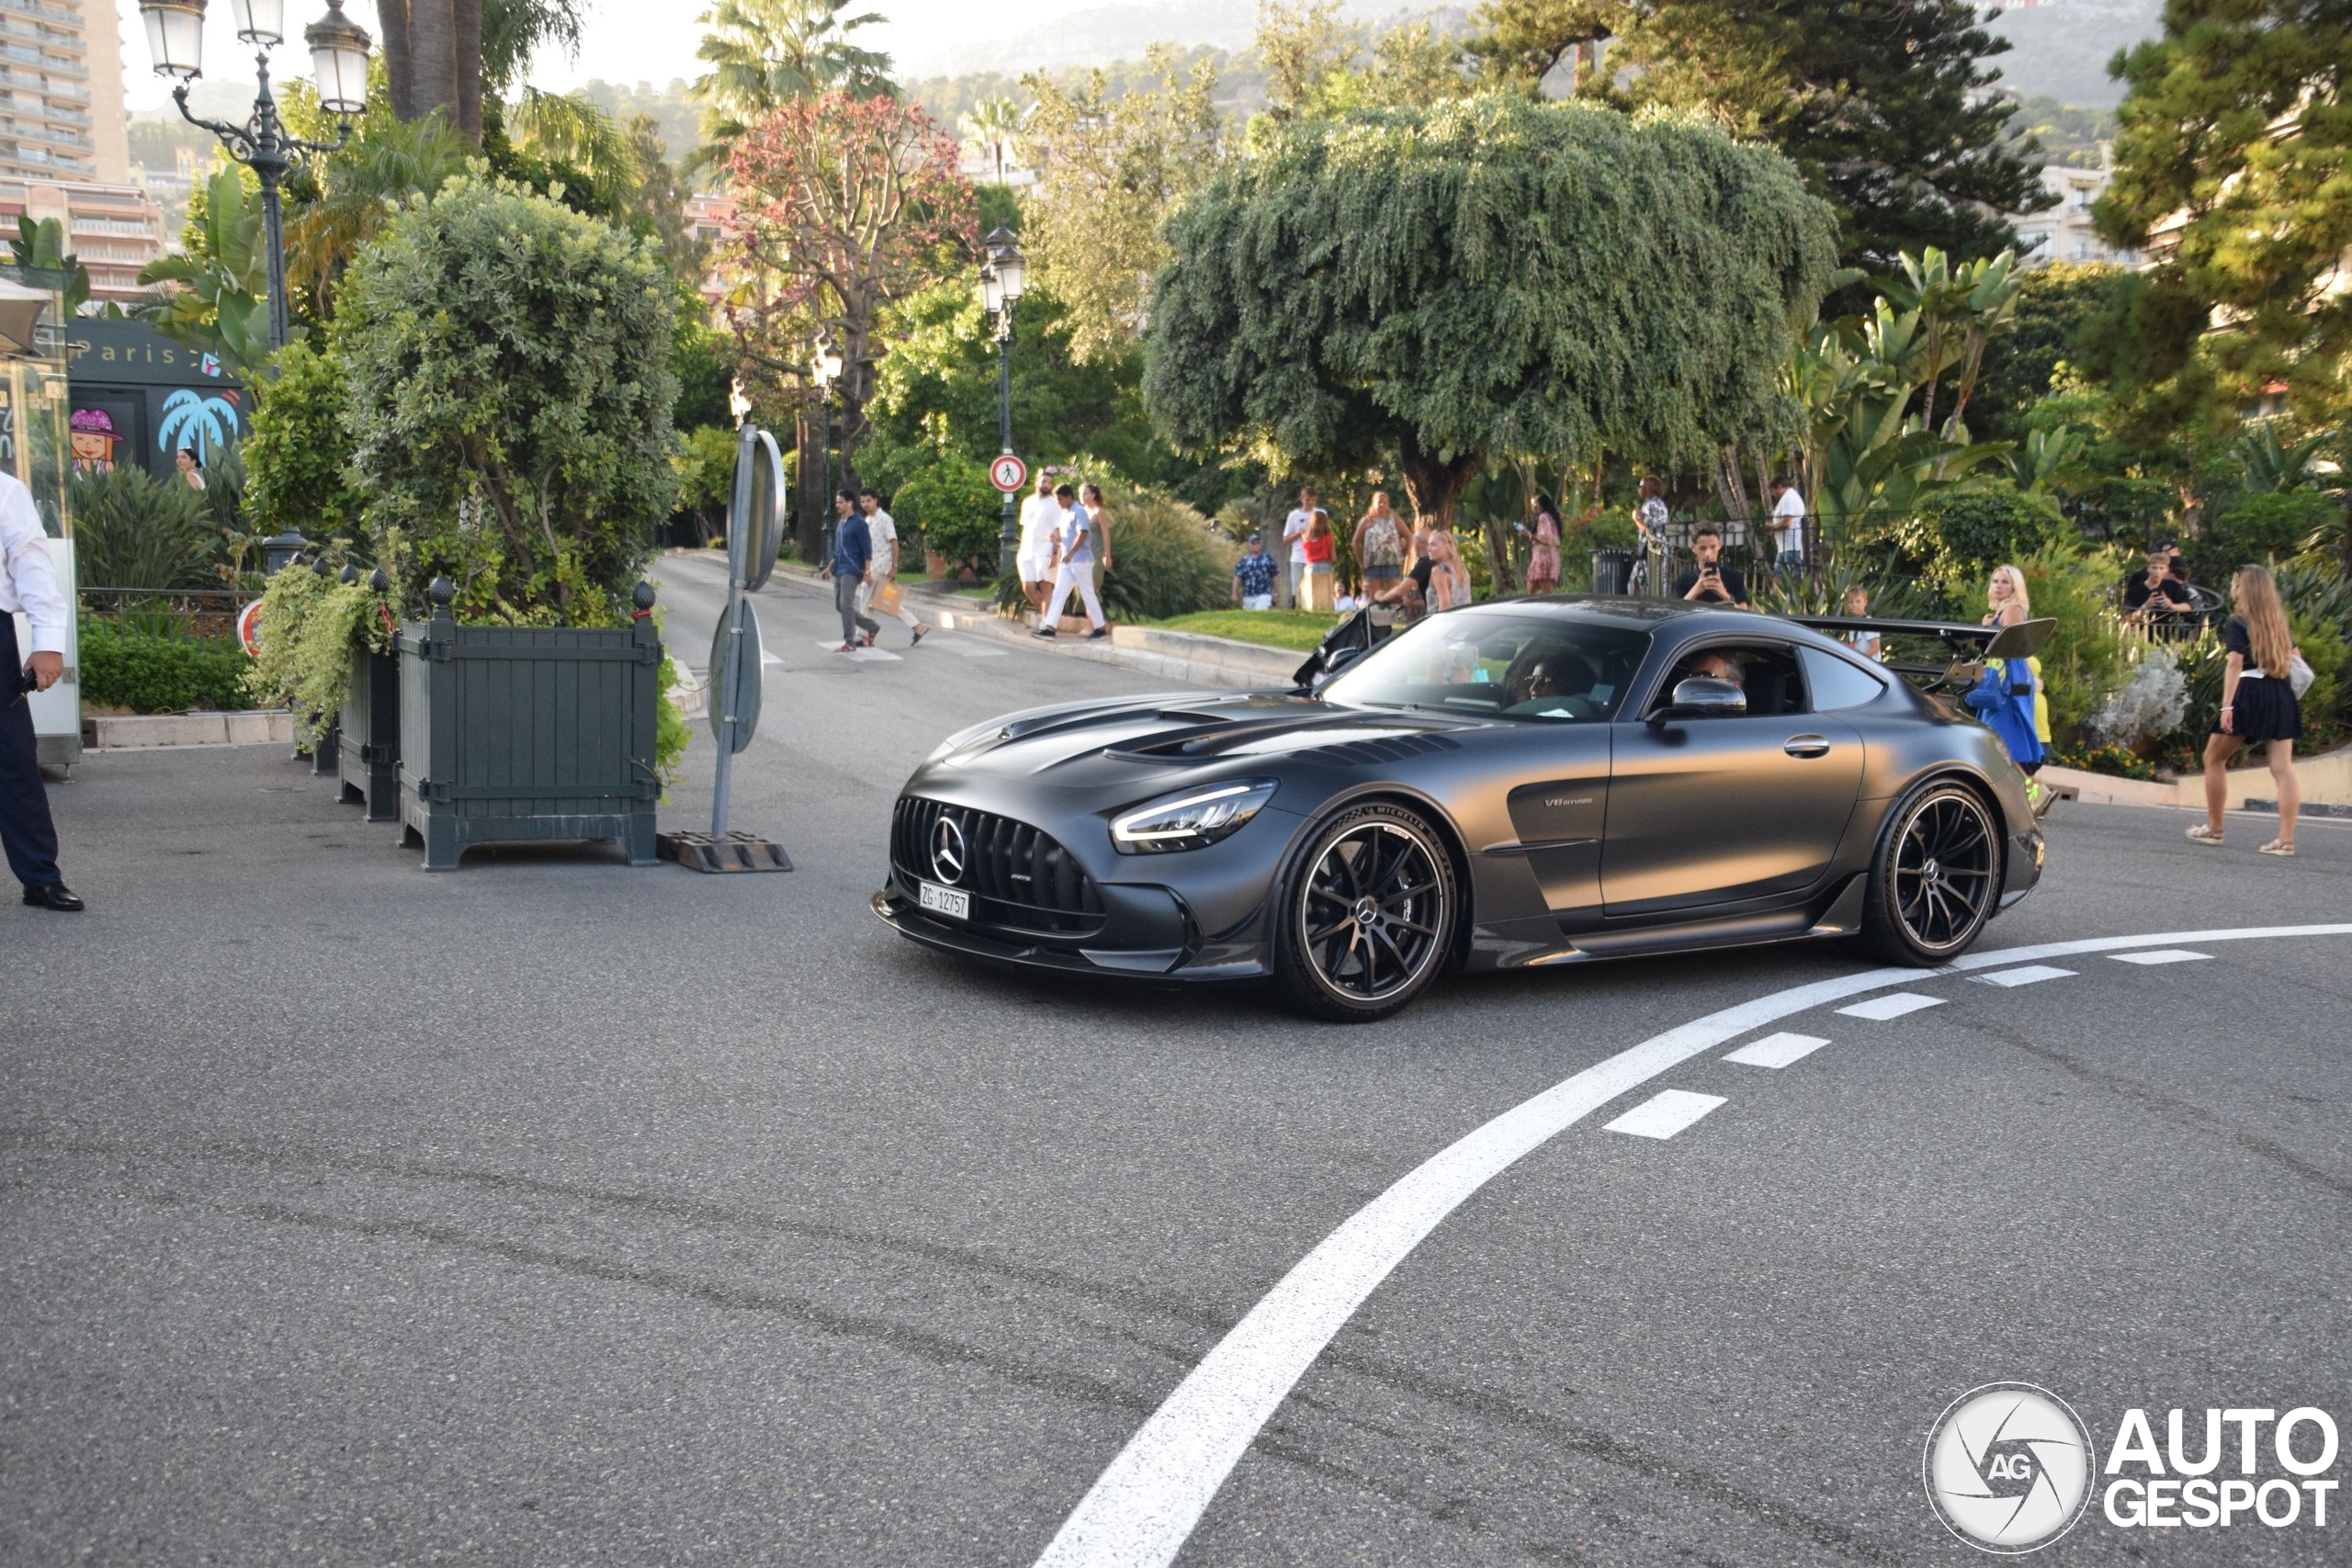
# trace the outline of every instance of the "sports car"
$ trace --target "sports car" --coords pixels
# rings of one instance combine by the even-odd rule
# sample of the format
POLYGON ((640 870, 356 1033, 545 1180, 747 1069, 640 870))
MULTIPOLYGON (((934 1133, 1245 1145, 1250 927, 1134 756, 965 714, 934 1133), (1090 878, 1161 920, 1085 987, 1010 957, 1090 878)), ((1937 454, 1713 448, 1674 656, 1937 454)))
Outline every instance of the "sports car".
MULTIPOLYGON (((1270 978, 1293 1005, 1329 1019, 1368 1021, 1404 1008, 1440 970, 1540 966, 1791 940, 1858 938, 1894 960, 1928 966, 1953 958, 2038 881, 2045 849, 2021 774, 1995 735, 1935 689, 1973 678, 1973 664, 1914 667, 1925 688, 1814 627, 1745 611, 1639 599, 1552 596, 1495 602, 1424 619, 1292 691, 1091 701, 1030 709, 950 735, 913 773, 895 807, 888 882, 872 901, 882 920, 933 948, 1035 969, 1182 984, 1270 978)), ((1953 651, 1995 632, 1939 623, 1829 623, 1942 637, 1953 651)))

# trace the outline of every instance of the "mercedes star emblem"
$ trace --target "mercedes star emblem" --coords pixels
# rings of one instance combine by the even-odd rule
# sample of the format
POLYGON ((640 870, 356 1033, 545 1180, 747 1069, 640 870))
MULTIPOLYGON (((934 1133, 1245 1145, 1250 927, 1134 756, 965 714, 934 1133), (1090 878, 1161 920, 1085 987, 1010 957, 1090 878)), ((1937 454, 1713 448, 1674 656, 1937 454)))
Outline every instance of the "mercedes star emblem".
POLYGON ((966 867, 967 843, 963 830, 954 818, 943 816, 938 821, 933 834, 932 864, 935 874, 943 883, 953 885, 958 882, 966 867))

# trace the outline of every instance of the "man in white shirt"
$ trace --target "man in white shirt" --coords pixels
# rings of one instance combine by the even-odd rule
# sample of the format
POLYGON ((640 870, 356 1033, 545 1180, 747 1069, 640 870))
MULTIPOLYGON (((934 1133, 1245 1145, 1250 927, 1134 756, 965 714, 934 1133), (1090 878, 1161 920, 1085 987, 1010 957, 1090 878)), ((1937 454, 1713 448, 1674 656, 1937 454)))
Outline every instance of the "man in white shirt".
POLYGON ((1043 470, 1036 475, 1034 493, 1023 501, 1020 515, 1020 531, 1016 555, 1016 571, 1034 610, 1042 612, 1051 588, 1053 539, 1063 515, 1054 497, 1052 481, 1043 470))
POLYGON ((46 691, 62 677, 69 608, 57 584, 39 513, 27 487, 12 475, 0 470, 0 847, 24 890, 23 903, 61 912, 80 912, 85 903, 62 883, 57 865, 58 841, 38 764, 37 741, 26 697, 30 691, 46 691), (29 625, 29 652, 19 648, 15 617, 21 612, 29 625))
POLYGON ((1807 553, 1807 505, 1804 496, 1785 476, 1773 480, 1774 502, 1770 524, 1777 544, 1780 568, 1784 570, 1800 570, 1804 566, 1807 553))
MULTIPOLYGON (((873 555, 869 573, 860 591, 859 611, 863 613, 880 597, 884 612, 911 628, 910 648, 930 629, 901 599, 884 591, 894 588, 899 554, 894 519, 881 508, 877 493, 868 487, 860 491, 860 509, 866 519, 873 555)), ((869 633, 865 645, 874 646, 876 636, 869 633)))
POLYGON ((1295 609, 1307 570, 1306 539, 1314 519, 1323 510, 1318 506, 1317 491, 1311 487, 1303 487, 1299 493, 1299 506, 1287 514, 1283 537, 1287 548, 1287 591, 1289 606, 1295 609))
POLYGON ((1074 590, 1084 604, 1091 626, 1089 639, 1100 639, 1108 637, 1107 625, 1092 579, 1093 556, 1091 516, 1069 484, 1058 486, 1054 493, 1063 509, 1053 548, 1054 590, 1048 605, 1032 636, 1048 640, 1057 636, 1057 625, 1065 604, 1074 590))

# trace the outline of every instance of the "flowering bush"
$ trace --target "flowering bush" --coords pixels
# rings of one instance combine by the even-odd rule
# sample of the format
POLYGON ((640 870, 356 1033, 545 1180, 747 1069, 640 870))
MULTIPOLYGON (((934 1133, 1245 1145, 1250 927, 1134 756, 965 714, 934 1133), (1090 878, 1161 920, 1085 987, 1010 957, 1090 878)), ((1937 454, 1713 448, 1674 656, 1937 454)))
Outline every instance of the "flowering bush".
POLYGON ((2161 645, 2150 648, 2130 677, 2085 724, 2085 733, 2097 746, 2133 752, 2145 744, 2160 740, 2183 724, 2189 705, 2189 684, 2173 650, 2161 645))

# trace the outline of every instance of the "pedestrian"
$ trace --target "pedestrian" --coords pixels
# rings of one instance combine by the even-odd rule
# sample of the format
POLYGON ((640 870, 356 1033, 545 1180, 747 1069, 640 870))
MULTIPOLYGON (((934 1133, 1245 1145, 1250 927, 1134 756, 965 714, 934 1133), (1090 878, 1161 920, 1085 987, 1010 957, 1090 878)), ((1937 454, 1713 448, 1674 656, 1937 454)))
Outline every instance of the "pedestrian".
POLYGON ((1410 625, 1430 613, 1432 579, 1437 563, 1431 552, 1431 529, 1417 527, 1410 536, 1413 559, 1401 579, 1371 595, 1373 604, 1395 609, 1402 624, 1410 625))
POLYGON ((2223 842, 2227 762, 2245 745, 2261 744, 2274 782, 2280 829, 2258 852, 2280 857, 2292 857, 2301 787, 2292 762, 2294 743, 2302 734, 2297 683, 2308 684, 2310 668, 2298 652, 2272 575, 2265 568, 2246 564, 2233 575, 2231 592, 2234 612, 2221 628, 2225 659, 2221 707, 2203 755, 2207 821, 2187 830, 2191 840, 2214 845, 2223 842))
POLYGON ((1052 479, 1042 469, 1036 476, 1033 494, 1023 500, 1020 513, 1020 529, 1015 569, 1023 592, 1033 612, 1042 613, 1051 586, 1051 540, 1062 515, 1054 497, 1052 479))
POLYGON ((1637 595, 1647 593, 1652 581, 1663 581, 1668 546, 1667 534, 1670 515, 1659 479, 1644 477, 1637 485, 1639 500, 1634 515, 1637 530, 1638 558, 1628 592, 1637 595))
MULTIPOLYGON (((1861 656, 1873 660, 1882 659, 1883 644, 1879 632, 1864 628, 1849 632, 1843 639, 1861 656)), ((1860 583, 1847 588, 1843 600, 1846 617, 1852 619, 1860 619, 1868 616, 1870 597, 1868 589, 1860 583)))
POLYGON ((191 490, 200 492, 206 490, 206 482, 201 470, 201 459, 193 446, 182 446, 175 451, 175 461, 178 476, 191 490))
POLYGON ((1696 564, 1693 569, 1681 574, 1672 586, 1675 594, 1690 603, 1722 604, 1743 609, 1748 608, 1747 590, 1743 576, 1735 569, 1721 565, 1719 558, 1723 545, 1721 531, 1715 525, 1702 523, 1693 532, 1692 547, 1696 564))
POLYGON ((58 867, 59 844, 38 761, 38 747, 28 694, 51 688, 62 675, 65 638, 71 610, 58 586, 40 513, 27 486, 0 468, 0 843, 10 869, 23 887, 23 904, 60 912, 80 912, 85 906, 62 882, 58 867), (29 626, 29 651, 19 647, 14 619, 21 612, 29 626))
POLYGON ((1089 513, 1068 483, 1056 487, 1056 499, 1065 509, 1055 540, 1052 562, 1055 570, 1054 589, 1047 611, 1033 637, 1054 639, 1063 607, 1074 589, 1082 597, 1091 626, 1089 639, 1107 637, 1108 630, 1091 572, 1093 560, 1089 513))
POLYGON ((1336 536, 1329 524, 1328 514, 1318 509, 1311 521, 1303 546, 1306 558, 1304 609, 1330 613, 1334 605, 1336 536))
POLYGON ((1805 499, 1791 479, 1783 475, 1771 481, 1775 502, 1767 525, 1775 537, 1779 570, 1790 572, 1802 571, 1806 564, 1808 550, 1807 526, 1809 519, 1805 499))
POLYGON ((1547 492, 1538 492, 1533 502, 1533 537, 1527 568, 1527 590, 1532 595, 1556 592, 1561 578, 1562 525, 1556 505, 1547 492))
POLYGON ((1101 593, 1105 577, 1113 568, 1113 541, 1109 516, 1104 503, 1103 493, 1099 484, 1090 481, 1080 486, 1080 502, 1088 508, 1091 541, 1096 558, 1091 574, 1097 592, 1101 593))
POLYGON ((2030 614, 2030 595, 2021 572, 2015 565, 2004 564, 1995 568, 1988 583, 1988 612, 1981 618, 1980 625, 2006 627, 2017 625, 2029 618, 2030 614))
POLYGON ((1433 528, 1430 535, 1430 547, 1434 565, 1429 579, 1430 607, 1432 613, 1466 607, 1473 602, 1474 591, 1467 570, 1461 559, 1457 542, 1451 529, 1433 528))
MULTIPOLYGON (((866 524, 873 560, 860 611, 878 604, 882 612, 894 617, 910 628, 910 647, 919 643, 931 627, 905 604, 897 579, 900 550, 894 518, 881 507, 878 495, 869 487, 859 491, 859 503, 866 524)), ((866 646, 875 646, 875 635, 867 634, 866 646)))
POLYGON ((1373 491, 1369 506, 1351 535, 1352 554, 1360 575, 1361 595, 1374 595, 1390 588, 1402 576, 1405 549, 1405 527, 1392 510, 1388 493, 1384 490, 1373 491))
POLYGON ((2029 779, 2029 797, 2040 806, 2030 777, 2041 765, 2045 750, 2038 735, 2034 717, 2035 681, 2026 660, 1987 660, 1976 683, 1963 695, 1964 704, 1982 716, 2029 779))
POLYGON ((854 491, 843 489, 835 497, 836 515, 832 553, 822 572, 833 581, 835 605, 842 620, 842 641, 835 652, 852 653, 879 630, 879 624, 862 614, 860 592, 869 580, 872 563, 871 537, 854 491))
POLYGON ((1262 535, 1253 531, 1248 536, 1244 550, 1237 561, 1233 576, 1232 603, 1245 611, 1270 611, 1273 606, 1276 563, 1266 552, 1262 535))
POLYGON ((1317 503, 1317 493, 1312 486, 1305 486, 1299 491, 1299 505, 1286 516, 1283 536, 1287 574, 1286 594, 1290 607, 1297 608, 1306 573, 1305 538, 1313 518, 1323 511, 1317 503))

